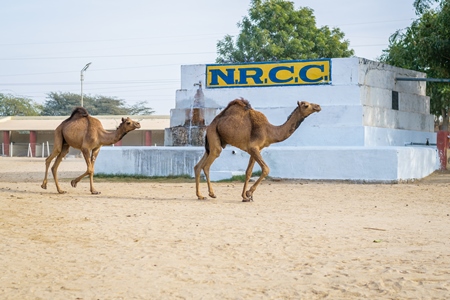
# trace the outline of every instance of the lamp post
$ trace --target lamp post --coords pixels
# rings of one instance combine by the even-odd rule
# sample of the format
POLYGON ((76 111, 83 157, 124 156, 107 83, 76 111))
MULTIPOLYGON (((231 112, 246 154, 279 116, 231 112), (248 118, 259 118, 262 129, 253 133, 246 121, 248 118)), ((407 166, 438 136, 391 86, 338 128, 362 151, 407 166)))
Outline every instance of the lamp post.
POLYGON ((81 107, 83 107, 83 86, 84 76, 83 72, 85 72, 88 68, 90 66, 91 62, 87 64, 86 64, 81 71, 81 107))

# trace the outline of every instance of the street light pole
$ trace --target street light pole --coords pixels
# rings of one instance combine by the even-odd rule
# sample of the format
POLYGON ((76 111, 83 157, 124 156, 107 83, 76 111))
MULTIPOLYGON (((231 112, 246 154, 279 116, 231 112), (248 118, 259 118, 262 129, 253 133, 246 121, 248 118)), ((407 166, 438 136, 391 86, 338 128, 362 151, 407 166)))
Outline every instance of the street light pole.
POLYGON ((84 76, 83 72, 85 72, 88 68, 90 66, 91 62, 87 64, 86 64, 81 71, 81 107, 83 107, 83 86, 84 76))

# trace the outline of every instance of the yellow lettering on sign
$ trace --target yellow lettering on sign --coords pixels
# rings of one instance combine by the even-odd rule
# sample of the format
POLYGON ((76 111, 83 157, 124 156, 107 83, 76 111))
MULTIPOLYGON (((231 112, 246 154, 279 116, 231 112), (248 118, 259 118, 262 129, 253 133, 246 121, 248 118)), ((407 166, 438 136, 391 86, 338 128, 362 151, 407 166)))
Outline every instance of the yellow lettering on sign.
POLYGON ((331 84, 331 59, 322 59, 320 60, 296 61, 291 61, 271 63, 232 64, 210 65, 206 65, 207 88, 238 87, 280 86, 281 85, 300 85, 323 84, 331 84))

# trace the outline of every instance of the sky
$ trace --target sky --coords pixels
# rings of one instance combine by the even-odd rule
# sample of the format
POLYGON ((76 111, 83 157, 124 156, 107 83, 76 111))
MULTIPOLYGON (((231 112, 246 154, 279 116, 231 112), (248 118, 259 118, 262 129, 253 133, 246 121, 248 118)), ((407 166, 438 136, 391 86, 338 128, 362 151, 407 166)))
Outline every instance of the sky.
MULTIPOLYGON (((180 70, 182 65, 214 63, 217 56, 216 45, 227 34, 235 36, 239 34, 238 22, 247 15, 251 0, 192 0, 188 1, 174 0, 157 1, 139 0, 83 0, 71 1, 49 0, 20 0, 16 1, 1 1, 0 34, 0 93, 28 98, 38 103, 44 104, 50 92, 60 92, 81 93, 81 71, 87 63, 92 63, 84 73, 83 90, 84 95, 113 97, 124 100, 126 107, 144 100, 159 115, 169 115, 171 109, 175 108, 175 93, 180 87, 180 70)), ((356 56, 376 60, 388 46, 390 37, 395 31, 408 27, 416 17, 412 0, 294 0, 295 9, 306 7, 313 8, 317 26, 339 27, 343 32, 356 56)))

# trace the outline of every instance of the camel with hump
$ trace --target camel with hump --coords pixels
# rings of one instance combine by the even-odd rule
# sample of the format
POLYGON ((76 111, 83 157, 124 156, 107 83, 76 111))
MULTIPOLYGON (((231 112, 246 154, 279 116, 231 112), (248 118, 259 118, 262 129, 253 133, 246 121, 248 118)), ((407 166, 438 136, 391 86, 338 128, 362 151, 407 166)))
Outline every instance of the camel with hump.
POLYGON ((227 107, 217 115, 206 129, 205 144, 205 152, 203 156, 194 168, 196 187, 196 194, 199 200, 207 199, 200 192, 200 177, 202 169, 205 175, 210 197, 216 198, 215 194, 210 181, 209 174, 210 167, 214 161, 220 154, 223 148, 228 144, 236 147, 248 153, 250 157, 247 169, 245 175, 245 181, 242 193, 243 202, 253 201, 253 194, 260 183, 269 173, 269 168, 261 156, 261 150, 274 143, 282 142, 291 136, 304 120, 307 117, 313 113, 321 111, 320 105, 304 101, 297 102, 297 106, 289 116, 284 124, 277 126, 270 124, 266 116, 262 113, 253 109, 247 100, 240 98, 230 102, 227 107), (261 167, 261 175, 251 187, 247 190, 249 182, 255 162, 261 167))
POLYGON ((54 135, 54 144, 52 153, 45 159, 45 176, 41 188, 47 189, 47 179, 49 166, 52 160, 57 157, 51 169, 58 193, 66 193, 60 187, 58 181, 57 169, 62 160, 66 155, 71 147, 81 150, 86 162, 87 168, 86 172, 70 182, 72 187, 76 187, 77 183, 84 177, 89 175, 90 179, 90 190, 92 194, 101 194, 93 187, 94 163, 102 145, 111 145, 119 141, 129 132, 140 128, 140 123, 132 120, 129 117, 123 118, 121 123, 115 131, 106 131, 99 120, 91 116, 85 108, 81 107, 76 107, 73 111, 70 117, 63 121, 56 129, 54 135))

